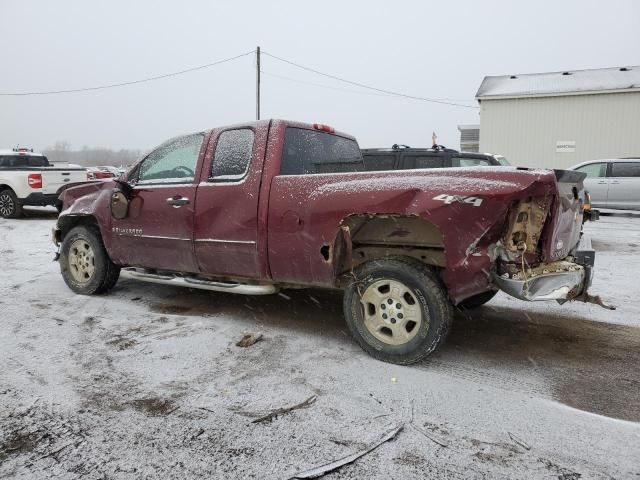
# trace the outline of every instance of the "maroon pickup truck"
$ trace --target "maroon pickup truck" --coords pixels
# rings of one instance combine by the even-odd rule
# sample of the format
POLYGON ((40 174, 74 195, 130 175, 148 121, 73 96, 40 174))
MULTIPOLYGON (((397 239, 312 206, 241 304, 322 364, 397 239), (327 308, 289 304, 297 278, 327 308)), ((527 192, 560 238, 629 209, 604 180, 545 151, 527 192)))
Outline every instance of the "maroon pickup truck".
POLYGON ((272 294, 283 288, 318 287, 344 289, 344 315, 354 337, 367 352, 384 361, 406 364, 425 358, 444 341, 450 326, 454 306, 473 309, 489 301, 499 289, 522 300, 593 301, 587 290, 591 282, 594 252, 581 240, 583 173, 503 167, 456 168, 401 171, 365 171, 356 139, 324 125, 272 120, 230 126, 174 138, 149 153, 120 179, 71 188, 62 193, 63 209, 54 232, 63 279, 73 291, 83 294, 102 293, 114 286, 122 270, 130 277, 152 282, 243 294, 272 294))

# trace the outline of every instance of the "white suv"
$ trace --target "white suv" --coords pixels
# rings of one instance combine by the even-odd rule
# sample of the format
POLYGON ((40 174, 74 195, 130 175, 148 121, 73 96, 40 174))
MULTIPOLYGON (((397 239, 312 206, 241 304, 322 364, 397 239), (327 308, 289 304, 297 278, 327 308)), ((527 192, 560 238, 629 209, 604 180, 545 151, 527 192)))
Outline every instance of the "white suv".
POLYGON ((622 159, 611 159, 593 160, 579 164, 569 168, 587 174, 583 184, 591 196, 592 207, 611 209, 640 210, 640 158, 624 158, 622 159))
POLYGON ((86 169, 81 167, 69 167, 62 168, 51 165, 45 156, 38 153, 34 153, 32 149, 20 148, 16 148, 9 150, 0 150, 0 216, 4 218, 16 218, 21 217, 23 205, 44 206, 51 205, 59 208, 58 197, 62 190, 73 184, 87 181, 86 169))

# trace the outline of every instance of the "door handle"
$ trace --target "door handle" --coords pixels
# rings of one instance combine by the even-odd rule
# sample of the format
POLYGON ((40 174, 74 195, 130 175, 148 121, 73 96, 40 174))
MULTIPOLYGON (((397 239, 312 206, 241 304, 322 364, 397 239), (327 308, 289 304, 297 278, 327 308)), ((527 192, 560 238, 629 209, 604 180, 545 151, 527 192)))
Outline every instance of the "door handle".
POLYGON ((621 182, 617 181, 611 181, 611 184, 618 184, 621 182))
POLYGON ((175 208, 179 208, 190 203, 189 199, 181 196, 179 195, 175 195, 174 197, 170 197, 166 199, 167 204, 171 205, 175 208))
POLYGON ((599 184, 606 184, 606 181, 598 181, 600 182, 596 182, 599 184))

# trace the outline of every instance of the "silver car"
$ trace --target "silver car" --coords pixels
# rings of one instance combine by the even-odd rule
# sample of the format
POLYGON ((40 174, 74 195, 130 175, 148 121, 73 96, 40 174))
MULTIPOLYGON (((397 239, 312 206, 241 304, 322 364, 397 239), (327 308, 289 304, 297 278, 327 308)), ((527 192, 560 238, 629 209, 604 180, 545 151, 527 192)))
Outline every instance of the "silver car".
POLYGON ((582 163, 569 168, 570 169, 588 174, 583 184, 591 196, 592 207, 600 208, 635 210, 640 210, 640 158, 627 158, 623 159, 610 159, 594 160, 582 163))

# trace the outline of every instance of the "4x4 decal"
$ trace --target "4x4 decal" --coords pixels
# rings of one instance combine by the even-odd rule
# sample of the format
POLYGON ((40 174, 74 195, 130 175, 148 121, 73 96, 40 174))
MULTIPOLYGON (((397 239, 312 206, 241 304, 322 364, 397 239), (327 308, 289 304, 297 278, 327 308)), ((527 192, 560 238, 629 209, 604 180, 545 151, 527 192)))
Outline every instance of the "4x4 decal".
POLYGON ((481 206, 483 199, 473 196, 466 196, 468 197, 457 195, 441 194, 434 197, 433 196, 433 200, 443 201, 446 204, 451 204, 455 202, 460 203, 464 203, 471 204, 476 207, 481 206))

